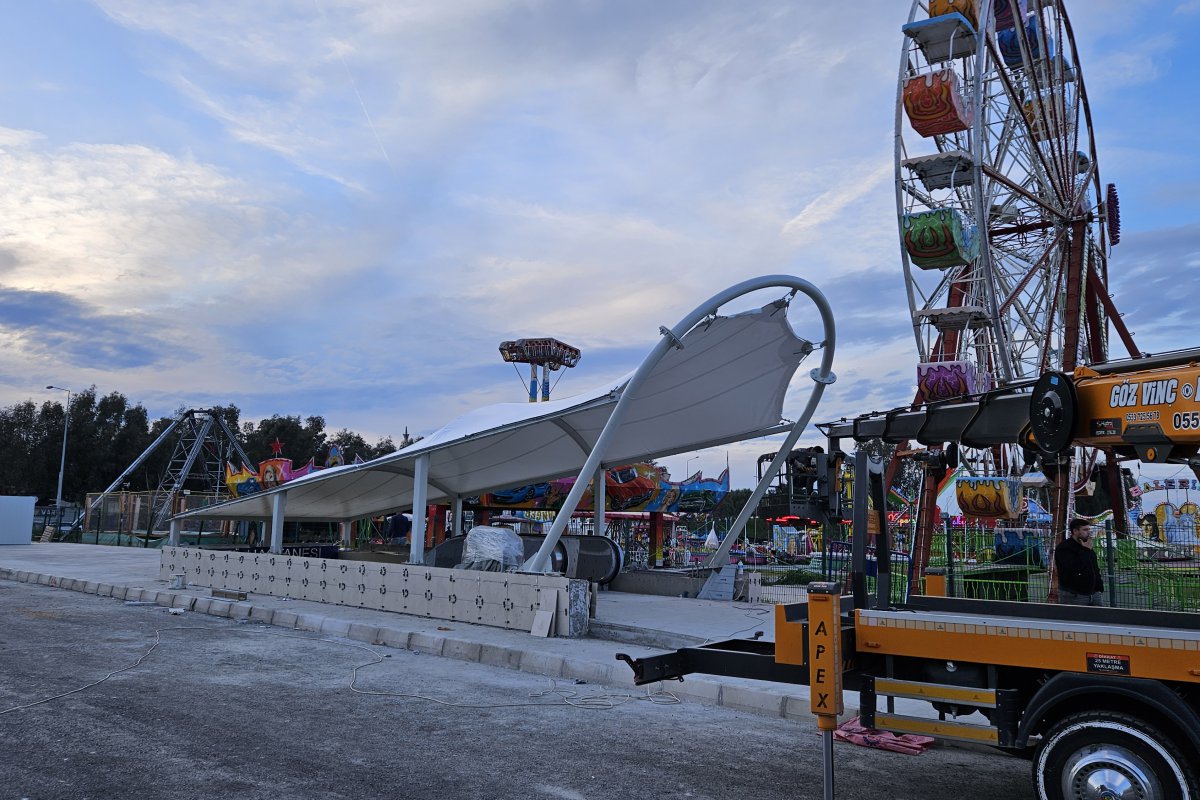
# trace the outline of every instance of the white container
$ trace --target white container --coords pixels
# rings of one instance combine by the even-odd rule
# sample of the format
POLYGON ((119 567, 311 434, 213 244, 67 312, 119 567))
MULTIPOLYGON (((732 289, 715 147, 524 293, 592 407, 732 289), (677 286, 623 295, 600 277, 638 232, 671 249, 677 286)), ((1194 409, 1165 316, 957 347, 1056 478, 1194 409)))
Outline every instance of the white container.
POLYGON ((12 496, 0 496, 0 545, 31 545, 34 513, 36 497, 12 496))

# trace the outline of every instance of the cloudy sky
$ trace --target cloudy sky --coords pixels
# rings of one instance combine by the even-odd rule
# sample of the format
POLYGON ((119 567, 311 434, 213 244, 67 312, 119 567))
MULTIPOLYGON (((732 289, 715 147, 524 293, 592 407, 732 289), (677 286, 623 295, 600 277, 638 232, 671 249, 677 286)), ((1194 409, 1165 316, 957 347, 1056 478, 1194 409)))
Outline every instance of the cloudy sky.
MULTIPOLYGON (((896 73, 908 3, 877 0, 853 4, 753 0, 41 0, 6 4, 0 61, 0 404, 55 398, 44 384, 122 392, 162 416, 177 408, 234 402, 248 420, 276 414, 323 414, 331 428, 349 427, 369 437, 432 432, 452 417, 483 404, 523 399, 523 383, 495 349, 501 339, 550 334, 582 348, 584 359, 556 388, 557 397, 599 385, 635 367, 657 334, 716 290, 752 276, 787 272, 814 281, 829 295, 839 319, 838 383, 817 415, 824 419, 910 401, 915 361, 898 252, 892 180, 896 73)), ((1110 264, 1115 297, 1144 350, 1200 345, 1189 330, 1200 302, 1200 158, 1196 148, 1200 7, 1198 0, 1078 0, 1070 5, 1093 112, 1103 179, 1120 187, 1124 237, 1110 264)), ((716 474, 730 456, 735 486, 751 484, 754 457, 771 447, 759 442, 664 462, 716 474)), ((794 414, 807 396, 807 380, 797 382, 786 412, 794 414)), ((801 334, 820 335, 799 311, 792 316, 801 334)))

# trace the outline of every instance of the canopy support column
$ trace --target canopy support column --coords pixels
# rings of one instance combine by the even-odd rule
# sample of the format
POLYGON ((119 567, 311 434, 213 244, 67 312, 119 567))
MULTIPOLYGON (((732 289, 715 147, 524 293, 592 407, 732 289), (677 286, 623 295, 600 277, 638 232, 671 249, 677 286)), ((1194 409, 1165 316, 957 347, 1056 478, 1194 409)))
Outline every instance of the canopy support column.
POLYGON ((342 546, 348 548, 352 546, 353 523, 349 520, 345 520, 339 523, 339 539, 342 546))
POLYGON ((459 536, 464 534, 463 525, 463 499, 461 495, 455 495, 452 499, 452 519, 451 536, 459 536))
POLYGON ((410 563, 417 564, 423 562, 424 548, 427 531, 427 506, 430 457, 427 452, 418 456, 414 463, 412 527, 410 534, 410 563))
POLYGON ((649 527, 648 568, 659 568, 663 567, 664 553, 664 514, 660 511, 649 512, 649 527))
POLYGON ((283 530, 287 491, 280 491, 272 497, 271 540, 269 552, 275 554, 282 554, 283 530))
POLYGON ((594 535, 604 535, 606 530, 606 480, 607 470, 601 465, 595 472, 593 493, 594 517, 594 535))
POLYGON ((170 521, 168 545, 171 547, 178 547, 179 545, 181 526, 181 522, 175 518, 170 521))

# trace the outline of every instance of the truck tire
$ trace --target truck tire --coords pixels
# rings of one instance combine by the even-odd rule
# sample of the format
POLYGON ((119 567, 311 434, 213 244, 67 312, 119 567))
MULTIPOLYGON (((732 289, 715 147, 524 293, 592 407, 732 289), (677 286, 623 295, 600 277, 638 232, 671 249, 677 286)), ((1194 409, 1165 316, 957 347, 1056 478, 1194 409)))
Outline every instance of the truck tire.
POLYGON ((1033 762, 1033 775, 1038 800, 1200 800, 1195 772, 1176 744, 1153 726, 1135 717, 1121 713, 1100 711, 1073 714, 1062 719, 1049 730, 1038 747, 1033 762))

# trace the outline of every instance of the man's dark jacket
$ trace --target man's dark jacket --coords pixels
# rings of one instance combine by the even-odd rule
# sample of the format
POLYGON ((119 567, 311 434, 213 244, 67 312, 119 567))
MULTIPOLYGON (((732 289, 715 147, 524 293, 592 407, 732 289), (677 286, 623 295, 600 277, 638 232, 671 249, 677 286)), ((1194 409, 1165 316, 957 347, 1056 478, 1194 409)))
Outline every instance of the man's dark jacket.
POLYGON ((1056 547, 1054 556, 1060 588, 1079 594, 1088 595, 1103 591, 1103 582, 1095 550, 1082 546, 1074 537, 1070 537, 1056 547))

